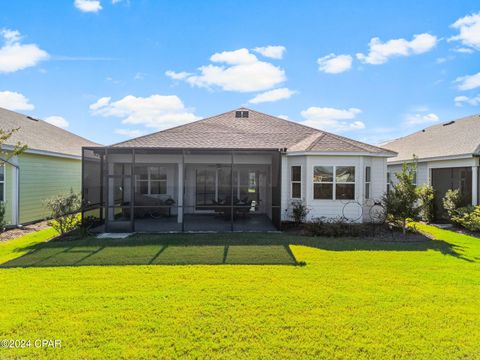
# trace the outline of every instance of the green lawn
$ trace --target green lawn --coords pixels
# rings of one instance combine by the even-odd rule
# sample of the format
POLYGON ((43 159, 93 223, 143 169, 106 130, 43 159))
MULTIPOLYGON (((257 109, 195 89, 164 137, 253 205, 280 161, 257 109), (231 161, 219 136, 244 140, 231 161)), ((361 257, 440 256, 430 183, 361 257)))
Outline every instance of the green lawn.
POLYGON ((393 243, 355 239, 306 238, 282 234, 168 235, 157 236, 137 235, 124 240, 99 240, 92 238, 76 241, 37 244, 41 240, 16 240, 0 246, 0 304, 0 335, 8 339, 62 339, 61 349, 0 349, 0 358, 12 358, 20 356, 66 358, 170 358, 174 357, 249 358, 422 358, 427 359, 480 358, 480 239, 422 225, 422 230, 432 233, 437 240, 412 243, 393 243))

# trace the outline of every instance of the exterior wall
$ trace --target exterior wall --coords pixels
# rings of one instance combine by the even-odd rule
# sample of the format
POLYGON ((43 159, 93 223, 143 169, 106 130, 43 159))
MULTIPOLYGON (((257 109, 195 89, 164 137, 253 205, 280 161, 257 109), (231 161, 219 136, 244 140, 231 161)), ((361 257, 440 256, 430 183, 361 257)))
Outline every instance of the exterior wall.
POLYGON ((380 199, 386 189, 386 159, 380 157, 358 156, 335 156, 313 155, 303 155, 301 156, 286 156, 286 163, 287 169, 284 173, 284 186, 282 186, 282 220, 291 220, 292 201, 296 200, 291 198, 291 166, 302 166, 302 200, 310 210, 309 215, 310 219, 319 217, 336 218, 340 217, 344 215, 346 218, 362 222, 362 212, 366 221, 365 214, 369 211, 370 202, 365 199, 364 188, 365 190, 365 166, 371 166, 371 199, 376 200, 380 199), (355 166, 355 200, 319 200, 313 198, 313 170, 314 166, 355 166), (352 201, 357 202, 357 204, 352 204, 352 201))
POLYGON ((73 159, 31 154, 26 153, 21 155, 18 160, 20 168, 20 223, 26 223, 43 219, 47 216, 47 212, 44 206, 44 201, 56 195, 69 192, 71 188, 76 192, 80 192, 81 186, 81 161, 73 159))
MULTIPOLYGON (((474 158, 467 158, 465 159, 439 160, 433 161, 423 161, 419 160, 417 167, 417 185, 431 184, 430 174, 432 169, 439 168, 471 167, 478 165, 478 159, 474 158)), ((391 181, 395 183, 396 181, 395 173, 401 171, 403 165, 397 164, 392 165, 388 164, 387 170, 391 175, 391 181)))

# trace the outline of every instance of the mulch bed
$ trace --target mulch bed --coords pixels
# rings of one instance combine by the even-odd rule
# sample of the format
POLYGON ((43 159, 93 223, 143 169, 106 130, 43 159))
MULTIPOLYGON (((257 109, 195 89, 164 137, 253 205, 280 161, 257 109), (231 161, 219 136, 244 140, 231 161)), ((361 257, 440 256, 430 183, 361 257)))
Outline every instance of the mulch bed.
POLYGON ((0 242, 2 242, 14 239, 30 233, 45 229, 45 228, 49 227, 48 222, 49 221, 42 221, 40 222, 39 222, 23 226, 22 228, 15 228, 9 229, 2 233, 0 233, 0 242))

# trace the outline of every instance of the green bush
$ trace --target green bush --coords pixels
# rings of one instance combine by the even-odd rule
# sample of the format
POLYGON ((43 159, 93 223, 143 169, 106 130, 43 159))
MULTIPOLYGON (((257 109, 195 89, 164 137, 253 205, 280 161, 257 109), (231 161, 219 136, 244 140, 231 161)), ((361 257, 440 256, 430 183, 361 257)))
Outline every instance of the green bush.
POLYGON ((5 204, 2 202, 0 202, 0 232, 2 232, 5 230, 6 226, 5 211, 6 211, 5 204))
POLYGON ((467 206, 469 207, 464 207, 456 209, 456 210, 452 217, 451 216, 451 221, 471 231, 480 231, 480 206, 467 206))
POLYGON ((404 163, 401 171, 395 174, 398 181, 396 184, 392 185, 390 191, 384 194, 382 201, 387 213, 387 220, 394 225, 402 229, 403 233, 406 234, 407 228, 407 223, 409 219, 414 219, 418 216, 420 209, 417 203, 418 197, 414 180, 416 169, 416 163, 410 164, 404 163))
POLYGON ((363 224, 347 222, 340 218, 331 219, 322 217, 323 218, 316 218, 306 223, 304 228, 307 235, 314 236, 339 237, 346 236, 351 237, 370 236, 371 228, 367 224, 363 224))
POLYGON ((78 227, 81 222, 81 218, 78 213, 81 207, 81 198, 80 194, 74 193, 72 189, 69 194, 59 195, 52 198, 46 201, 46 207, 50 212, 50 220, 49 225, 62 235, 78 227))
POLYGON ((434 190, 432 186, 427 184, 424 184, 416 189, 419 204, 421 220, 429 224, 433 219, 434 215, 434 190))
POLYGON ((443 206, 446 211, 450 220, 452 217, 457 215, 456 211, 461 205, 463 201, 463 198, 459 190, 460 189, 449 189, 446 193, 443 199, 443 206))
POLYGON ((294 221, 295 224, 298 225, 304 223, 307 215, 308 215, 309 211, 309 210, 305 204, 301 201, 295 201, 293 202, 292 203, 292 217, 294 221))

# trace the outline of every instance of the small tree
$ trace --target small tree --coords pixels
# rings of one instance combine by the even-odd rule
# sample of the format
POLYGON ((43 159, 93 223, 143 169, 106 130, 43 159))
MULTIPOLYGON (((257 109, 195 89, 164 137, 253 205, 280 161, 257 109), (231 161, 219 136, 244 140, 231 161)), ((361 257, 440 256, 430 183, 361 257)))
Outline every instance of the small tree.
POLYGON ((80 194, 74 193, 72 188, 69 194, 62 195, 58 195, 46 201, 45 205, 50 212, 51 221, 48 222, 54 229, 62 235, 76 228, 81 223, 78 214, 81 207, 81 198, 80 194))
POLYGON ((386 209, 388 219, 393 222, 398 226, 402 228, 403 233, 406 234, 407 224, 408 219, 417 218, 420 209, 417 203, 418 196, 414 182, 416 167, 416 163, 409 164, 404 163, 401 171, 396 173, 395 175, 398 180, 396 184, 392 185, 390 191, 384 194, 382 201, 386 209))
POLYGON ((446 193, 443 199, 443 206, 446 211, 448 215, 449 219, 456 215, 456 211, 461 205, 463 201, 463 198, 461 194, 459 189, 449 189, 446 193))
MULTIPOLYGON (((16 144, 13 149, 8 151, 4 149, 4 144, 21 128, 17 128, 9 130, 0 129, 0 162, 2 165, 9 162, 12 157, 17 156, 21 154, 27 150, 27 146, 18 142, 16 144)), ((6 224, 5 213, 5 204, 0 202, 0 232, 4 232, 6 224)))
POLYGON ((434 207, 433 209, 434 201, 434 190, 432 186, 427 184, 424 184, 416 189, 417 193, 421 219, 425 222, 429 223, 433 220, 434 214, 434 207))

